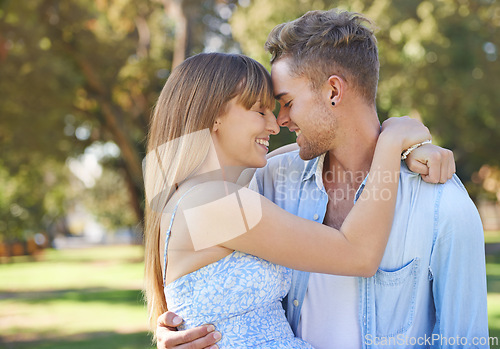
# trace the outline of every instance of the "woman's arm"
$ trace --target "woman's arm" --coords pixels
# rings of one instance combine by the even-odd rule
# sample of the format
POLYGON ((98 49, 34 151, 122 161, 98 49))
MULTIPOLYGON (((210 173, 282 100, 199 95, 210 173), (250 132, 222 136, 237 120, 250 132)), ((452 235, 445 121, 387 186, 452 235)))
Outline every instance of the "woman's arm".
MULTIPOLYGON (((260 199, 262 218, 256 226, 241 236, 221 244, 225 247, 253 254, 277 264, 300 270, 341 275, 372 276, 376 271, 384 252, 393 218, 399 175, 401 145, 396 145, 393 139, 382 134, 379 139, 366 185, 361 195, 339 230, 298 217, 281 209, 265 198, 260 199)), ((239 194, 250 202, 251 193, 239 194)), ((258 210, 255 204, 250 210, 258 210)))
POLYGON ((295 216, 283 210, 265 198, 246 188, 236 188, 234 184, 230 183, 200 187, 194 190, 189 200, 184 201, 183 213, 195 248, 199 250, 218 244, 227 248, 252 254, 278 264, 301 270, 333 274, 369 276, 374 274, 381 260, 392 224, 398 184, 401 151, 430 137, 427 129, 418 122, 407 118, 386 121, 376 147, 367 183, 362 194, 339 230, 295 216), (220 199, 210 199, 218 196, 220 199))
POLYGON ((277 155, 282 154, 288 152, 294 151, 299 149, 299 146, 296 144, 298 143, 293 143, 285 145, 284 145, 274 150, 267 154, 267 159, 269 159, 277 155))

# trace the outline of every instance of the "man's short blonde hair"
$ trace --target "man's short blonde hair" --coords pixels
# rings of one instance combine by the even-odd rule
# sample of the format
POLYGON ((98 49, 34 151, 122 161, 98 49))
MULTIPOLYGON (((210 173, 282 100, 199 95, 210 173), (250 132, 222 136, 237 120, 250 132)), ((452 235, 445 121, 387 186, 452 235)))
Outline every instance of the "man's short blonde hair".
POLYGON ((266 50, 272 54, 271 64, 282 58, 290 59, 291 72, 295 77, 304 76, 308 78, 314 88, 318 88, 332 75, 339 75, 362 96, 370 103, 375 103, 375 99, 379 74, 379 65, 377 43, 370 20, 360 14, 332 9, 328 11, 311 11, 296 20, 278 25, 270 32, 265 46, 266 50))

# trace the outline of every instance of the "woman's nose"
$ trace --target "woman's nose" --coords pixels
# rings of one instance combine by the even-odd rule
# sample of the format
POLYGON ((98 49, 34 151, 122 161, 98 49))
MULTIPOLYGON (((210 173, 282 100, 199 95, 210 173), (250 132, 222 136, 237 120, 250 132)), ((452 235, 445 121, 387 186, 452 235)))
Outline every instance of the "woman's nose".
POLYGON ((271 111, 269 114, 268 112, 268 117, 267 128, 270 133, 274 135, 278 134, 280 132, 280 128, 274 115, 271 111))

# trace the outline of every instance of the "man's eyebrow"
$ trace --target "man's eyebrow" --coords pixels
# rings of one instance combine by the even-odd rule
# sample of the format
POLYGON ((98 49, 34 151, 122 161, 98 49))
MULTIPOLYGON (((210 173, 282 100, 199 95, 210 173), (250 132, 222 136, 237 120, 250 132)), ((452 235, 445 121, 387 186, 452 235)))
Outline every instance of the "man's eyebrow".
POLYGON ((288 94, 288 92, 284 92, 282 93, 281 93, 277 95, 274 96, 276 100, 280 100, 283 96, 288 94))

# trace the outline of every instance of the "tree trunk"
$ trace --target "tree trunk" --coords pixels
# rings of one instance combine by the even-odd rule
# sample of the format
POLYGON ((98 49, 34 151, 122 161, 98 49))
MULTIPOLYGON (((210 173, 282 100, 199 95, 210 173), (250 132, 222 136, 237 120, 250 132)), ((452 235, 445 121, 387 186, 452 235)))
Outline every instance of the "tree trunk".
POLYGON ((186 59, 186 55, 188 51, 188 42, 189 38, 188 33, 188 20, 184 12, 183 5, 183 0, 163 0, 164 8, 167 15, 175 21, 175 28, 174 51, 172 65, 172 70, 186 59))

